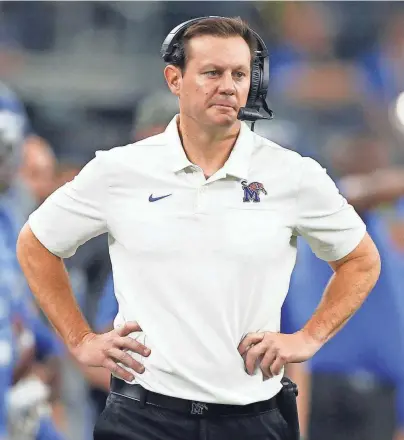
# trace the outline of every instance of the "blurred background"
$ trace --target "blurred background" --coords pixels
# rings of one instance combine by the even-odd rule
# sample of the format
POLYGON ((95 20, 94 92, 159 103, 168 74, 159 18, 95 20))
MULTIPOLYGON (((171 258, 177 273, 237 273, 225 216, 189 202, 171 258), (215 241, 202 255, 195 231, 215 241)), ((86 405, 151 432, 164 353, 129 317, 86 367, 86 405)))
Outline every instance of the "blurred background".
MULTIPOLYGON (((365 440, 404 439, 404 296, 402 292, 404 277, 404 2, 224 2, 175 1, 75 2, 1 1, 0 6, 0 380, 0 440, 56 439, 91 440, 95 417, 103 409, 109 376, 103 370, 83 370, 74 363, 32 300, 15 260, 15 240, 28 215, 54 190, 73 178, 96 151, 126 144, 163 131, 177 110, 177 101, 170 96, 164 82, 160 46, 167 33, 178 24, 190 18, 207 15, 241 16, 265 39, 270 53, 270 85, 268 101, 276 116, 272 122, 257 122, 255 131, 281 145, 317 159, 326 168, 344 194, 362 216, 382 255, 383 270, 378 284, 360 312, 306 365, 292 365, 287 372, 300 384, 299 406, 303 438, 313 440, 365 440)), ((106 236, 101 236, 82 246, 66 263, 77 299, 88 320, 97 331, 111 329, 116 310, 106 236)), ((281 321, 285 332, 297 331, 312 314, 332 273, 327 264, 316 259, 304 243, 299 243, 298 259, 281 321)))

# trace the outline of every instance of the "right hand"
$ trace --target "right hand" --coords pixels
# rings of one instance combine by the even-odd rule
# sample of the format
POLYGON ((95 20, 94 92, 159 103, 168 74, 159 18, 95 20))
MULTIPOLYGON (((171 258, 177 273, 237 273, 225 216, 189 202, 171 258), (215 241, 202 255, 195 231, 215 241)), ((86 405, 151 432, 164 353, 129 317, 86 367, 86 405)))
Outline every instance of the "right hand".
POLYGON ((128 350, 146 357, 150 355, 150 349, 128 336, 133 332, 141 332, 142 330, 137 322, 127 322, 124 326, 103 334, 90 333, 85 336, 79 345, 71 350, 73 355, 79 363, 89 367, 103 367, 107 369, 115 375, 129 382, 134 379, 134 375, 117 364, 120 363, 132 369, 140 374, 144 372, 144 366, 127 353, 128 350))

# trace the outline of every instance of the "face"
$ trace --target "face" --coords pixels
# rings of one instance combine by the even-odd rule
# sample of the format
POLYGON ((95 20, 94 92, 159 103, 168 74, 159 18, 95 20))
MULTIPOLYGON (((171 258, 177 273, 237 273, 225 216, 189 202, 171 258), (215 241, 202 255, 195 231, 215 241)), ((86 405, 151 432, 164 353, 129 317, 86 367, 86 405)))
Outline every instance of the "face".
POLYGON ((239 108, 245 106, 250 88, 250 70, 251 56, 249 47, 242 37, 223 38, 211 36, 200 36, 192 39, 189 43, 187 49, 188 59, 184 74, 175 66, 167 66, 165 70, 165 76, 171 91, 179 97, 180 109, 180 114, 190 118, 207 127, 230 127, 236 122, 239 108))
POLYGON ((378 168, 387 167, 389 164, 389 148, 378 140, 364 137, 350 140, 339 152, 337 146, 333 158, 334 165, 341 175, 352 174, 366 174, 371 172, 378 168))
POLYGON ((24 151, 23 162, 21 170, 21 175, 39 203, 41 203, 53 192, 55 184, 55 160, 53 156, 44 145, 42 145, 40 140, 35 138, 27 139, 24 151))

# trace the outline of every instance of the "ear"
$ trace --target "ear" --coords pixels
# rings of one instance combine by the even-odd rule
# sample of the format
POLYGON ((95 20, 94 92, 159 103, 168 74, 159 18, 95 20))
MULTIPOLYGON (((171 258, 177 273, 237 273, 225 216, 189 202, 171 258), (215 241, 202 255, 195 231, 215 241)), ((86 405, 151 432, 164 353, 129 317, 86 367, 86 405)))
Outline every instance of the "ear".
POLYGON ((182 81, 182 75, 181 70, 177 67, 173 65, 167 65, 164 70, 164 76, 171 92, 175 95, 179 97, 180 96, 180 92, 182 81))

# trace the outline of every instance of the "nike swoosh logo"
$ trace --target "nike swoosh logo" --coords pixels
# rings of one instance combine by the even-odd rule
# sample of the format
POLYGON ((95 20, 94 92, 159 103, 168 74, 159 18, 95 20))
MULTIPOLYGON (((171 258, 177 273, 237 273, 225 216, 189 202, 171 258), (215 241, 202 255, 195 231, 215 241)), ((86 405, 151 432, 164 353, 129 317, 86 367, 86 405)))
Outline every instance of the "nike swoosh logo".
POLYGON ((153 195, 152 193, 149 197, 149 202, 153 202, 163 199, 172 195, 173 194, 170 194, 158 197, 153 197, 153 195))

